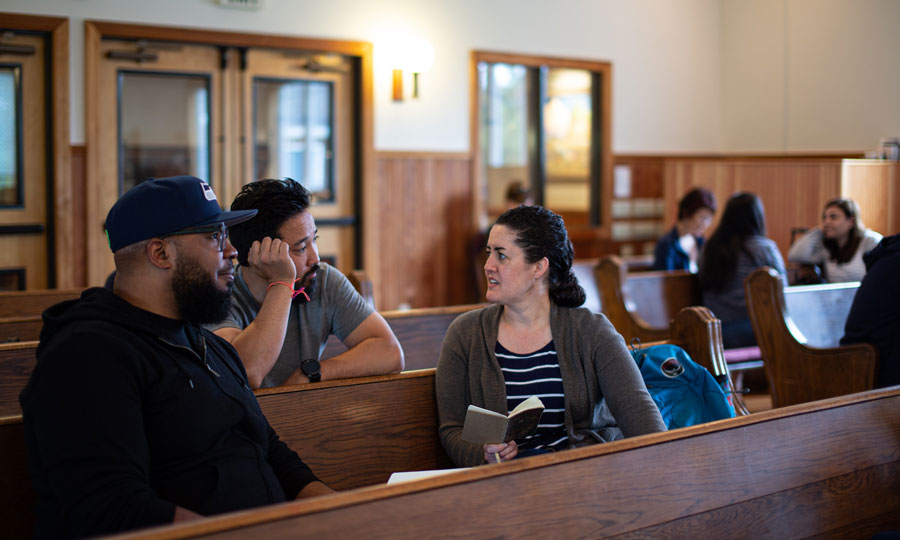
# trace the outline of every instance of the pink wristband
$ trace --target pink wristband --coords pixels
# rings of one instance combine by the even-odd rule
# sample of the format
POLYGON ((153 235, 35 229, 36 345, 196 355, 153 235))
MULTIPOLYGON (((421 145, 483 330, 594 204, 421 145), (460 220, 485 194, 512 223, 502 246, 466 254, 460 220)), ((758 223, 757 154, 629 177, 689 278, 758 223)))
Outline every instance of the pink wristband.
MULTIPOLYGON (((267 291, 274 285, 279 284, 283 285, 291 289, 292 293, 292 299, 302 294, 306 299, 308 303, 310 300, 309 296, 305 292, 305 287, 301 287, 301 288, 294 291, 293 284, 279 281, 271 282, 267 287, 267 291)), ((298 278, 292 283, 295 283, 303 278, 298 278)))

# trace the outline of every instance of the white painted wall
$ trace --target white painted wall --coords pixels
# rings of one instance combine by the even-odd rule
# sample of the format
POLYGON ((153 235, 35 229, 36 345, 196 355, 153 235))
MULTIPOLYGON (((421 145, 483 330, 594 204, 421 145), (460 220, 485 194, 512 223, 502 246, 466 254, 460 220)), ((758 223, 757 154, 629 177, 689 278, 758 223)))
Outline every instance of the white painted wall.
POLYGON ((747 151, 784 151, 809 152, 835 150, 867 150, 875 147, 881 137, 900 136, 900 1, 890 0, 722 0, 722 88, 724 148, 747 151))
POLYGON ((367 41, 375 43, 375 145, 378 150, 468 151, 469 145, 468 60, 472 49, 608 60, 613 63, 613 150, 622 153, 675 153, 680 152, 858 150, 871 148, 881 136, 900 135, 900 63, 894 57, 900 49, 900 0, 493 0, 264 0, 264 9, 253 12, 224 9, 207 0, 0 0, 0 11, 63 16, 71 18, 72 142, 84 143, 83 92, 83 20, 91 19, 367 41), (390 100, 390 67, 380 53, 384 36, 404 32, 427 38, 435 48, 434 67, 421 78, 421 100, 395 103, 390 100))

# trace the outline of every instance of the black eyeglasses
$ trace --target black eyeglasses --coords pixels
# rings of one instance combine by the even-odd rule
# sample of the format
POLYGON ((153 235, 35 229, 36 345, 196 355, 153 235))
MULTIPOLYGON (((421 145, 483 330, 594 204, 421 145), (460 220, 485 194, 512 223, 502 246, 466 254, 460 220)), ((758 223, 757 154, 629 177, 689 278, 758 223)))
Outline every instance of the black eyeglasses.
POLYGON ((217 249, 219 252, 223 252, 228 236, 228 228, 223 222, 215 225, 199 227, 189 228, 165 235, 160 238, 165 238, 170 236, 196 234, 214 233, 211 238, 217 242, 217 249))

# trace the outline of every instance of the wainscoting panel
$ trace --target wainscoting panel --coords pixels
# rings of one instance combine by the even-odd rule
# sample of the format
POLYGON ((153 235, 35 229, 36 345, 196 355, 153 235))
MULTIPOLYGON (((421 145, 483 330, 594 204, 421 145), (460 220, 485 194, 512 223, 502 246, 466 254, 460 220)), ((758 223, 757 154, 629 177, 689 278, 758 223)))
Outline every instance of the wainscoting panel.
POLYGON ((363 248, 366 269, 373 281, 376 306, 381 310, 396 309, 404 304, 411 308, 460 304, 472 301, 474 282, 469 246, 475 234, 473 214, 474 200, 469 154, 444 153, 383 152, 376 155, 377 171, 374 184, 363 187, 368 207, 375 212, 363 218, 363 228, 377 227, 377 235, 363 234, 365 240, 374 236, 378 241, 373 245, 367 241, 363 248))

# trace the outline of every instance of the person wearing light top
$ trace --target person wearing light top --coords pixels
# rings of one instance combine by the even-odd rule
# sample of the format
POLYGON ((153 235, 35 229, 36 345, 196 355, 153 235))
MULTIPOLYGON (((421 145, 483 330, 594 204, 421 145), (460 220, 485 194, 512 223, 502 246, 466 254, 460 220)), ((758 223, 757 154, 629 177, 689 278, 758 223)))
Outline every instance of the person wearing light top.
POLYGON ((604 316, 581 307, 586 297, 571 270, 574 252, 561 217, 540 206, 523 206, 505 211, 491 229, 486 249, 489 257, 483 268, 488 282, 486 297, 493 305, 461 315, 451 325, 444 339, 435 377, 441 443, 457 466, 472 466, 511 459, 519 455, 548 452, 661 431, 667 429, 622 338, 604 316), (535 436, 498 444, 478 444, 462 440, 463 425, 469 404, 506 414, 531 395, 537 395, 546 406, 535 436))
POLYGON ((703 234, 712 222, 717 206, 716 199, 711 191, 701 188, 695 188, 686 194, 680 201, 678 207, 678 219, 674 227, 658 241, 655 249, 653 270, 687 270, 694 273, 698 272, 698 264, 699 254, 704 241, 703 234))
POLYGON ((788 262, 824 266, 824 279, 830 283, 861 281, 867 270, 862 256, 873 249, 882 240, 882 235, 863 226, 858 204, 854 200, 847 198, 834 198, 827 202, 823 211, 821 227, 813 228, 798 239, 791 247, 788 254, 788 262))

